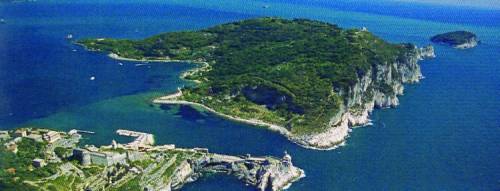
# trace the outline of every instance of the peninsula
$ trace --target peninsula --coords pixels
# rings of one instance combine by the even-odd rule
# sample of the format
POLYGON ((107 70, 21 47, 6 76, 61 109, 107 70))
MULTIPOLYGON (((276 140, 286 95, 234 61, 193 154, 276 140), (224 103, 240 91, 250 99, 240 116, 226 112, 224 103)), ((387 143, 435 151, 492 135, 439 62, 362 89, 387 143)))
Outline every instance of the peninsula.
POLYGON ((397 96, 403 93, 403 83, 416 83, 423 77, 417 62, 422 59, 434 56, 433 47, 419 48, 411 44, 394 44, 386 42, 366 30, 356 29, 343 29, 334 24, 306 19, 288 19, 265 17, 224 24, 202 30, 164 33, 141 40, 111 39, 86 39, 77 41, 89 50, 107 52, 115 58, 143 61, 152 60, 182 60, 190 62, 203 63, 203 67, 185 73, 182 77, 189 80, 195 80, 198 84, 194 87, 186 87, 173 94, 154 100, 160 104, 185 104, 199 106, 230 119, 261 126, 277 131, 292 141, 305 147, 319 149, 331 149, 344 142, 351 127, 362 125, 369 122, 369 114, 376 107, 393 107, 399 104, 397 96))
POLYGON ((453 32, 448 32, 443 34, 439 34, 432 37, 431 41, 435 43, 440 43, 447 44, 459 49, 466 49, 476 47, 480 42, 477 38, 477 37, 474 33, 466 31, 455 31, 453 32))
POLYGON ((83 132, 72 130, 68 133, 45 129, 27 128, 21 128, 16 130, 6 131, 0 131, 0 190, 6 191, 13 190, 19 191, 28 190, 52 190, 57 191, 78 190, 95 191, 99 190, 122 191, 167 191, 180 189, 184 184, 195 181, 202 176, 217 173, 222 173, 235 176, 246 184, 255 186, 256 190, 282 190, 305 175, 303 170, 294 166, 290 155, 286 153, 283 158, 265 157, 256 157, 248 155, 233 156, 209 153, 207 148, 195 148, 191 149, 177 148, 173 145, 167 145, 155 146, 153 134, 118 129, 117 134, 125 136, 131 136, 136 139, 130 143, 122 144, 110 140, 111 145, 97 147, 90 145, 78 146, 83 132))

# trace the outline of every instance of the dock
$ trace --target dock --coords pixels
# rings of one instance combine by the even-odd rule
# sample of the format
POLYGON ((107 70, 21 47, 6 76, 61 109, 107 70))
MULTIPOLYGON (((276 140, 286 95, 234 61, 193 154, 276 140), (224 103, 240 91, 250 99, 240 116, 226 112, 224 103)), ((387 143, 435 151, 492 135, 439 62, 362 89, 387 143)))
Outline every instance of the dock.
POLYGON ((83 133, 90 134, 95 134, 95 132, 85 130, 81 130, 73 129, 71 130, 67 133, 71 135, 74 134, 79 134, 83 133))
POLYGON ((144 148, 149 147, 154 144, 154 138, 152 134, 145 133, 141 132, 132 131, 128 130, 119 129, 115 132, 119 135, 124 136, 136 137, 137 138, 133 141, 125 145, 126 147, 136 149, 140 148, 144 148))

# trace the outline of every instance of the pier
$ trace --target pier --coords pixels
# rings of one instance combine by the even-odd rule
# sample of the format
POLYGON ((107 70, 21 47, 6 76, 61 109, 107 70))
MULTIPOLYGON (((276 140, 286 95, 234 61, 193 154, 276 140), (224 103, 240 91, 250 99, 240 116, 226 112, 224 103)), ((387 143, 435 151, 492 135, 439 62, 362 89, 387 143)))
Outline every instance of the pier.
POLYGON ((126 147, 135 149, 144 148, 148 147, 154 144, 154 138, 152 134, 145 133, 141 132, 132 131, 128 130, 119 129, 115 132, 119 135, 124 136, 136 137, 137 138, 133 141, 125 145, 126 147))
POLYGON ((83 130, 71 129, 73 130, 71 130, 67 133, 71 135, 74 134, 79 134, 83 133, 90 134, 95 134, 95 132, 83 130))

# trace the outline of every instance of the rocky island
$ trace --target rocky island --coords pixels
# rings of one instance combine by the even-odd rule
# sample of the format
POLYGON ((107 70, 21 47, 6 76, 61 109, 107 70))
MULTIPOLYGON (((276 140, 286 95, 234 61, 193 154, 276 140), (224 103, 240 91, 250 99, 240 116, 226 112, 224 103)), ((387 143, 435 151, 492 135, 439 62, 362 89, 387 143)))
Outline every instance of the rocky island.
POLYGON ((477 38, 477 37, 474 33, 466 31, 455 31, 453 32, 448 32, 443 34, 439 34, 432 37, 431 41, 435 43, 440 43, 447 44, 459 49, 466 49, 476 47, 480 42, 477 38))
POLYGON ((291 156, 285 152, 284 158, 264 157, 253 157, 248 154, 243 156, 233 156, 210 153, 204 148, 183 149, 170 145, 155 146, 153 135, 146 133, 123 130, 117 130, 118 135, 131 136, 136 140, 126 144, 120 144, 113 140, 111 145, 96 147, 91 145, 79 146, 79 141, 83 132, 72 130, 68 133, 45 129, 27 128, 22 128, 17 130, 7 131, 0 131, 0 190, 6 191, 11 190, 50 190, 61 191, 74 190, 99 191, 103 190, 118 191, 134 190, 161 191, 177 190, 187 183, 195 181, 202 176, 215 173, 222 173, 235 176, 246 184, 255 186, 256 190, 281 190, 304 176, 304 172, 293 165, 291 156))
POLYGON ((386 42, 366 30, 354 29, 343 29, 334 24, 306 19, 287 19, 266 17, 246 20, 219 25, 203 30, 165 33, 140 40, 112 39, 86 39, 77 41, 89 50, 108 52, 113 58, 143 61, 151 60, 162 61, 182 60, 190 62, 203 63, 201 67, 185 73, 181 77, 198 82, 196 86, 183 88, 174 94, 159 98, 153 102, 163 104, 185 104, 199 106, 230 119, 261 126, 277 131, 292 141, 305 147, 317 149, 331 149, 344 142, 351 127, 362 125, 369 122, 369 114, 375 108, 393 107, 399 104, 397 96, 403 94, 403 83, 416 83, 423 77, 417 62, 425 58, 435 56, 432 47, 419 48, 411 44, 394 44, 386 42))

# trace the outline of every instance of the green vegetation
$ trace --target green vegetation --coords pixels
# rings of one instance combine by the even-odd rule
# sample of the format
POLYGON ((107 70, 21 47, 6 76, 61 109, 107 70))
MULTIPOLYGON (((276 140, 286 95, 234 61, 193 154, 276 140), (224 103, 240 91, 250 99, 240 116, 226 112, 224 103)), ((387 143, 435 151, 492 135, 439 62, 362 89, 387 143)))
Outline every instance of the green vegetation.
POLYGON ((73 150, 69 148, 57 147, 54 150, 55 154, 59 157, 63 159, 70 155, 72 151, 73 150))
POLYGON ((109 190, 113 191, 134 191, 143 190, 142 186, 140 184, 140 178, 138 177, 136 177, 131 180, 126 182, 126 183, 122 185, 117 188, 113 188, 109 190))
MULTIPOLYGON (((394 62, 406 55, 413 46, 405 44, 390 44, 368 32, 354 29, 344 30, 335 25, 323 22, 303 19, 288 20, 277 18, 259 18, 221 25, 198 31, 165 33, 142 40, 89 39, 78 42, 92 50, 111 52, 122 57, 138 59, 165 59, 206 61, 210 66, 186 78, 202 82, 198 86, 185 88, 181 99, 203 104, 219 112, 247 119, 257 119, 287 127, 292 133, 303 134, 322 131, 326 128, 330 118, 339 112, 344 99, 333 90, 349 89, 364 75, 376 65, 386 65, 394 62)), ((392 91, 382 82, 376 87, 386 92, 392 91)))
POLYGON ((18 144, 18 152, 14 153, 6 150, 2 143, 0 150, 0 190, 6 191, 11 190, 35 190, 31 185, 25 183, 24 181, 32 181, 53 175, 57 172, 57 165, 50 164, 41 168, 34 168, 32 165, 32 160, 36 158, 40 158, 44 159, 44 151, 47 144, 34 141, 30 139, 23 138, 18 144))
POLYGON ((81 183, 82 183, 82 181, 79 177, 70 175, 71 176, 60 176, 55 179, 45 182, 44 185, 40 186, 40 190, 60 191, 74 190, 78 190, 77 185, 81 183))
POLYGON ((432 42, 439 43, 444 43, 449 44, 454 46, 459 45, 470 42, 471 41, 476 40, 477 37, 474 33, 466 31, 453 31, 455 32, 450 32, 433 36, 431 39, 432 42))

